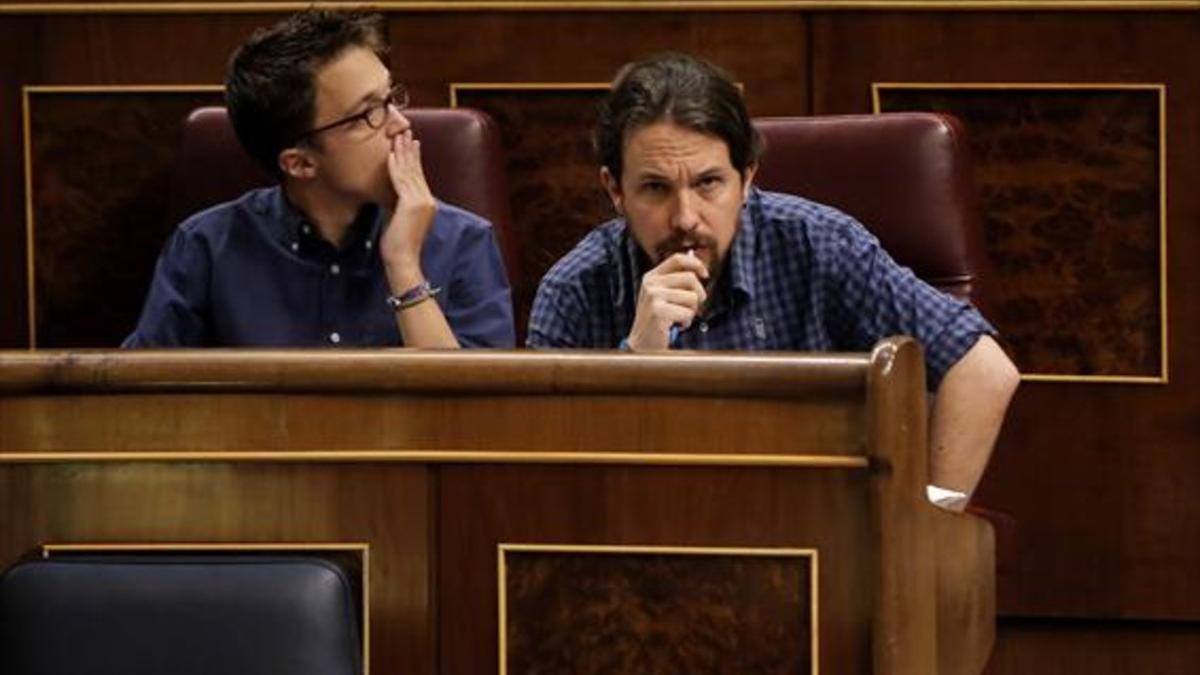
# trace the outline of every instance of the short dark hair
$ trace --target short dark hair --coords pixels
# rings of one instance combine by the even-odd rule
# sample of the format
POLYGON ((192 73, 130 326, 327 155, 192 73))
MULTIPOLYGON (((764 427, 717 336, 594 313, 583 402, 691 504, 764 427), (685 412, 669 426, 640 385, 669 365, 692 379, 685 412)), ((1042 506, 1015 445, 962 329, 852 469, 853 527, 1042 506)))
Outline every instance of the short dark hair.
POLYGON ((744 175, 747 168, 757 162, 763 146, 761 136, 753 126, 738 87, 724 70, 700 58, 676 52, 667 52, 626 65, 620 70, 600 108, 593 143, 599 160, 618 182, 621 177, 624 143, 634 131, 660 121, 669 121, 698 132, 718 137, 727 144, 732 166, 744 175))
POLYGON ((277 178, 283 176, 277 164, 279 152, 297 143, 298 138, 313 126, 315 114, 315 76, 320 69, 350 47, 370 48, 382 59, 386 53, 380 15, 367 13, 310 9, 297 13, 269 28, 258 30, 232 54, 228 65, 225 86, 226 105, 235 132, 244 149, 277 178))

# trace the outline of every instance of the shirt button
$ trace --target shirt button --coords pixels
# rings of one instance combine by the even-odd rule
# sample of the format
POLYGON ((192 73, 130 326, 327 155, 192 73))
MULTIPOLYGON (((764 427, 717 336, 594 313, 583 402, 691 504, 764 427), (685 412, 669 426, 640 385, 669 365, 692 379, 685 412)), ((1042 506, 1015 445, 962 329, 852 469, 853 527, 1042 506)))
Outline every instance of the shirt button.
POLYGON ((699 325, 699 329, 701 333, 707 333, 709 329, 709 325, 706 321, 702 321, 699 325))
POLYGON ((333 344, 339 344, 341 340, 340 334, 337 332, 332 332, 329 336, 329 341, 333 344))
POLYGON ((332 264, 330 268, 330 270, 331 274, 337 276, 340 272, 340 266, 337 264, 332 264))
POLYGON ((373 247, 373 243, 370 239, 365 242, 365 248, 370 251, 373 247))
POLYGON ((297 252, 299 247, 299 243, 297 242, 292 242, 290 246, 290 247, 293 252, 297 252))
POLYGON ((302 229, 303 234, 307 235, 311 234, 311 230, 310 226, 306 225, 303 225, 301 229, 302 229))

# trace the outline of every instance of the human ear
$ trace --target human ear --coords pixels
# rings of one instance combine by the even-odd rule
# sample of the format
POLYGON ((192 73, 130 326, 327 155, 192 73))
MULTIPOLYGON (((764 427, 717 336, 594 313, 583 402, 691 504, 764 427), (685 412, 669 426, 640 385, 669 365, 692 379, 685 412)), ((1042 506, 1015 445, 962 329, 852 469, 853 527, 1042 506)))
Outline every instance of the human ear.
POLYGON ((278 165, 283 174, 292 178, 308 180, 316 176, 317 168, 316 163, 310 152, 302 148, 290 147, 280 152, 278 156, 278 165))
POLYGON ((758 167, 757 163, 752 163, 747 166, 742 175, 743 200, 748 199, 753 182, 753 179, 756 174, 758 167))
POLYGON ((611 201, 616 212, 620 215, 624 216, 623 201, 623 194, 619 183, 606 166, 600 168, 600 176, 601 182, 611 201))

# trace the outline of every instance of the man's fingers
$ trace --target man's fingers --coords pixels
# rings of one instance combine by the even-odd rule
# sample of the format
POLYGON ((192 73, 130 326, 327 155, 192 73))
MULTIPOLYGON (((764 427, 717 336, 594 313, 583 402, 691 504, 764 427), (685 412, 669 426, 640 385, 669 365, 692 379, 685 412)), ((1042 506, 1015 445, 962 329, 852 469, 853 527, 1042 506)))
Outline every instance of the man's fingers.
POLYGON ((652 301, 657 302, 665 302, 669 304, 688 308, 693 311, 697 311, 703 303, 701 296, 692 290, 665 288, 660 288, 651 292, 652 301))
POLYGON ((653 315, 663 326, 677 325, 686 330, 691 324, 697 312, 696 306, 690 306, 659 297, 651 301, 651 308, 653 315))
POLYGON ((654 274, 665 274, 683 271, 694 273, 702 279, 707 279, 709 275, 708 268, 701 259, 694 255, 690 255, 684 251, 672 254, 665 259, 649 273, 654 274))
POLYGON ((692 271, 680 271, 671 273, 653 276, 647 275, 643 281, 643 287, 652 290, 658 288, 667 288, 684 290, 694 293, 699 299, 699 303, 707 301, 707 292, 701 280, 692 271))
POLYGON ((419 141, 406 136, 407 132, 392 138, 391 150, 388 155, 388 168, 395 190, 400 194, 409 195, 416 199, 431 198, 421 164, 419 141))

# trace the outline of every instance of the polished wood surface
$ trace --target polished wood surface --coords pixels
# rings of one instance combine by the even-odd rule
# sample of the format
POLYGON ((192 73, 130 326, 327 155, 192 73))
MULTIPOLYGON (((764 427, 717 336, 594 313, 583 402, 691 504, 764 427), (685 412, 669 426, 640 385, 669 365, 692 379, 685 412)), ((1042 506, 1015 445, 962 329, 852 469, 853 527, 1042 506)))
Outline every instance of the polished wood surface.
MULTIPOLYGON (((924 378, 919 348, 908 339, 893 339, 869 354, 740 356, 686 353, 638 358, 613 354, 267 351, 2 353, 0 359, 0 502, 12 506, 0 539, 0 563, 6 565, 50 542, 367 542, 371 547, 371 646, 375 672, 494 673, 498 663, 497 546, 505 543, 816 549, 819 668, 826 672, 887 674, 976 673, 968 664, 985 659, 992 635, 991 606, 970 600, 992 590, 988 524, 968 516, 953 516, 960 571, 952 577, 939 566, 934 509, 925 502, 924 378), (970 617, 968 623, 938 621, 941 606, 970 617)), ((740 594, 714 596, 704 611, 724 616, 740 594)), ((773 651, 757 663, 779 665, 773 651)), ((757 589, 762 576, 739 577, 757 589)))
POLYGON ((995 651, 986 671, 986 675, 1059 675, 1065 673, 1086 673, 1090 675, 1171 674, 1193 673, 1200 662, 1200 622, 1057 620, 1014 617, 1000 622, 995 651))
POLYGON ((595 351, 497 351, 425 352, 416 360, 413 350, 176 350, 0 352, 0 392, 17 393, 125 392, 148 391, 193 392, 217 389, 227 392, 263 390, 287 392, 365 390, 423 393, 668 394, 803 398, 815 392, 860 399, 868 360, 863 354, 806 354, 801 368, 790 355, 764 353, 745 355, 727 353, 705 354, 674 352, 652 355, 636 355, 614 351, 599 359, 595 351))
POLYGON ((879 466, 886 467, 891 479, 871 483, 871 528, 877 537, 879 552, 876 564, 874 632, 886 638, 873 641, 875 671, 914 674, 937 672, 937 634, 926 627, 936 623, 936 545, 931 524, 933 509, 925 508, 924 491, 929 481, 926 453, 911 453, 913 447, 927 447, 924 380, 912 374, 924 372, 920 350, 885 342, 876 348, 868 376, 868 452, 879 466))
POLYGON ((530 468, 527 472, 510 466, 454 466, 442 470, 441 507, 445 522, 461 523, 452 530, 443 529, 444 550, 438 565, 445 595, 441 615, 445 672, 486 673, 497 661, 490 623, 475 614, 495 615, 495 570, 471 564, 473 559, 496 556, 493 542, 553 544, 590 544, 732 547, 811 546, 819 551, 819 616, 821 672, 875 673, 871 661, 869 617, 873 594, 871 576, 874 545, 868 534, 867 473, 851 471, 816 472, 792 469, 769 470, 752 467, 696 467, 675 471, 659 468, 603 467, 580 473, 563 467, 530 468), (489 598, 482 611, 471 608, 471 598, 489 598), (477 645, 469 651, 456 648, 459 644, 477 645))

